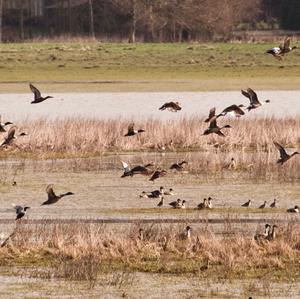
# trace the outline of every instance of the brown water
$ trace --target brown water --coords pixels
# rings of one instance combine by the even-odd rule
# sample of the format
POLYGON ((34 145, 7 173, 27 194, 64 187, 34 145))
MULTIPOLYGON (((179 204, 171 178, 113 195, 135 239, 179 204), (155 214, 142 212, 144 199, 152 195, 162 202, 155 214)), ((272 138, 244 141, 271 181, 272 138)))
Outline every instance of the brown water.
MULTIPOLYGON (((41 117, 56 118, 76 116, 102 118, 131 117, 137 119, 142 119, 146 117, 158 117, 161 119, 175 119, 184 116, 198 115, 202 116, 206 116, 210 108, 215 107, 219 111, 232 104, 240 104, 249 105, 248 99, 241 95, 240 91, 227 91, 225 92, 149 92, 84 93, 74 93, 52 94, 55 98, 46 101, 37 105, 31 105, 32 94, 0 94, 0 109, 2 116, 6 119, 10 119, 17 121, 27 118, 31 119, 41 117), (157 110, 164 103, 171 100, 181 102, 183 110, 177 113, 163 112, 157 110)), ((251 112, 248 116, 272 116, 279 117, 300 115, 300 106, 299 101, 300 95, 300 91, 258 91, 259 98, 263 100, 270 99, 271 103, 251 112)))

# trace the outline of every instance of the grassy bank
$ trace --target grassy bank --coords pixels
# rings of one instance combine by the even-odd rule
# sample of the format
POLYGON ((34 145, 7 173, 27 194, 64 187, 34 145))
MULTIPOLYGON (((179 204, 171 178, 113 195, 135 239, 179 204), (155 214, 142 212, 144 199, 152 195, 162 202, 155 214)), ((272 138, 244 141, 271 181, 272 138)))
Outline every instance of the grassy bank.
POLYGON ((119 43, 28 43, 23 44, 0 44, 0 92, 28 92, 28 87, 25 83, 29 81, 44 83, 39 85, 47 91, 125 91, 190 90, 227 90, 238 89, 242 86, 254 86, 258 89, 298 89, 300 81, 299 77, 300 71, 299 52, 295 51, 286 57, 283 61, 279 61, 265 54, 266 50, 275 45, 267 44, 235 44, 225 43, 203 44, 136 44, 132 45, 119 43))
POLYGON ((57 223, 58 224, 33 226, 19 225, 10 241, 0 249, 0 266, 43 267, 40 272, 36 270, 36 275, 42 277, 55 277, 76 280, 96 281, 99 274, 104 272, 119 271, 135 271, 157 273, 196 274, 202 277, 235 278, 258 278, 270 272, 274 273, 272 279, 283 281, 300 278, 299 266, 300 248, 300 241, 296 226, 281 227, 277 238, 273 241, 255 242, 253 236, 237 235, 218 237, 206 230, 193 229, 191 238, 182 240, 180 236, 184 230, 184 226, 178 227, 171 226, 165 227, 158 225, 144 226, 142 238, 139 232, 140 226, 132 226, 130 230, 121 233, 117 233, 101 225, 69 225, 57 223))

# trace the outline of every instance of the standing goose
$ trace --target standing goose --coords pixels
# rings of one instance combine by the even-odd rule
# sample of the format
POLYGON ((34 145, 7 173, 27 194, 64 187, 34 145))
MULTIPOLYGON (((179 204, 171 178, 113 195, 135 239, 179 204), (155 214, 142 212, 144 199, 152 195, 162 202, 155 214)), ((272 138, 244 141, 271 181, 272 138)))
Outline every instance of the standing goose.
POLYGON ((164 104, 158 109, 162 111, 163 111, 167 109, 168 110, 172 112, 176 112, 181 110, 182 108, 180 107, 180 103, 178 102, 168 102, 164 104))
POLYGON ((267 205, 267 201, 263 201, 265 202, 263 204, 259 206, 259 209, 264 209, 266 206, 267 205))
POLYGON ((265 229, 263 234, 257 234, 254 236, 254 240, 259 241, 261 241, 267 238, 269 234, 271 227, 269 224, 265 224, 265 229))
POLYGON ((31 90, 34 94, 34 100, 30 103, 33 104, 40 103, 50 98, 54 98, 52 96, 48 96, 44 97, 41 96, 41 92, 34 86, 30 83, 29 85, 31 90))
MULTIPOLYGON (((247 91, 243 90, 241 90, 241 93, 250 100, 250 105, 246 108, 249 112, 250 111, 259 107, 263 105, 262 104, 258 99, 257 94, 251 88, 247 88, 247 91)), ((270 103, 270 100, 266 100, 263 102, 267 103, 270 103)))
POLYGON ((275 198, 272 203, 270 205, 271 208, 276 208, 277 206, 277 201, 275 198))
POLYGON ((27 210, 31 208, 26 206, 24 207, 17 205, 18 206, 14 206, 17 215, 15 220, 18 220, 22 218, 26 215, 27 210))
POLYGON ((291 208, 287 209, 287 212, 290 213, 299 213, 299 207, 297 205, 293 208, 291 208))
MULTIPOLYGON (((0 147, 6 145, 11 145, 14 141, 15 140, 17 139, 16 132, 16 127, 14 126, 15 127, 11 127, 8 132, 7 135, 2 142, 0 146, 0 147)), ((23 132, 17 136, 20 136, 18 137, 26 136, 27 134, 23 132)))
POLYGON ((240 206, 245 207, 250 207, 250 206, 252 202, 253 201, 249 200, 248 201, 240 206))
POLYGON ((0 132, 6 132, 5 128, 7 125, 11 125, 14 123, 7 121, 9 122, 1 123, 1 114, 0 116, 0 132))
POLYGON ((300 154, 300 153, 296 151, 297 152, 292 153, 291 155, 287 154, 287 153, 284 148, 283 146, 276 142, 274 142, 274 144, 279 151, 280 153, 280 159, 277 160, 277 163, 282 165, 294 156, 298 154, 300 154))
POLYGON ((51 184, 46 187, 46 192, 48 196, 48 200, 41 204, 44 205, 48 205, 53 204, 57 202, 62 198, 66 196, 73 195, 75 194, 71 192, 69 192, 58 195, 55 194, 53 190, 53 184, 51 184))
POLYGON ((184 169, 184 165, 189 163, 187 161, 183 161, 179 163, 176 163, 172 164, 170 168, 171 170, 182 171, 184 169))
POLYGON ((279 45, 279 47, 275 47, 266 51, 267 54, 271 54, 274 57, 281 60, 284 55, 288 53, 297 48, 296 46, 291 47, 290 44, 290 37, 286 37, 283 43, 283 44, 279 45))
POLYGON ((225 137, 225 136, 221 131, 222 129, 227 128, 231 128, 231 126, 230 125, 226 125, 222 127, 217 126, 217 119, 215 115, 211 120, 210 123, 209 128, 204 131, 203 135, 206 135, 214 133, 220 136, 225 137))
POLYGON ((215 111, 216 113, 216 108, 214 107, 210 109, 208 118, 204 120, 206 121, 203 122, 207 122, 205 123, 210 122, 211 122, 212 118, 214 118, 216 116, 215 111))
POLYGON ((124 135, 125 137, 132 136, 136 135, 140 133, 144 132, 146 131, 142 129, 136 130, 134 128, 134 123, 130 123, 132 124, 129 124, 128 128, 128 132, 124 135))
POLYGON ((158 178, 166 175, 168 173, 164 170, 156 170, 153 174, 149 180, 153 182, 154 184, 154 180, 158 179, 158 178))
POLYGON ((228 114, 232 116, 239 117, 240 117, 246 113, 240 108, 244 107, 244 105, 235 105, 235 104, 225 108, 218 116, 217 114, 217 118, 222 116, 226 116, 228 114))
POLYGON ((149 168, 153 166, 152 162, 143 166, 139 165, 140 166, 136 166, 131 169, 127 163, 122 161, 121 161, 124 171, 123 176, 122 174, 121 178, 129 176, 131 176, 131 177, 136 174, 145 175, 149 175, 154 172, 149 168))

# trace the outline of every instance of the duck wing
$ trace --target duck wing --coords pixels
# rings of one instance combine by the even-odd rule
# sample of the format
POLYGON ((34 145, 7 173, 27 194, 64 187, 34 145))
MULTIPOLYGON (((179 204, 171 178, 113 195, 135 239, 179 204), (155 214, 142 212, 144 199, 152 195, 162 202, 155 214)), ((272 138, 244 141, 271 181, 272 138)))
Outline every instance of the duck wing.
POLYGON ((285 159, 289 157, 289 156, 286 152, 283 146, 282 147, 279 143, 275 142, 274 143, 274 144, 278 150, 279 150, 281 159, 285 159))
POLYGON ((16 129, 16 127, 11 127, 8 132, 6 139, 8 141, 12 140, 14 137, 16 129))
POLYGON ((257 95, 254 91, 253 89, 249 88, 247 90, 249 96, 250 102, 250 104, 254 105, 256 104, 260 104, 259 100, 258 99, 257 95))
POLYGON ((19 213, 23 212, 23 207, 19 205, 15 205, 14 208, 16 210, 16 214, 21 214, 19 213))
POLYGON ((208 122, 215 116, 216 108, 214 107, 210 109, 208 118, 204 121, 207 122, 208 122))
POLYGON ((29 85, 31 90, 34 94, 35 100, 41 98, 41 94, 39 90, 34 86, 30 83, 29 85))
POLYGON ((217 128, 217 119, 215 115, 210 121, 209 129, 212 129, 217 128))
POLYGON ((134 134, 134 123, 130 123, 132 124, 129 124, 128 129, 128 134, 134 134))
POLYGON ((50 201, 57 198, 56 194, 54 192, 53 188, 53 184, 51 184, 46 187, 46 192, 48 195, 48 201, 50 201))
POLYGON ((290 44, 290 37, 286 37, 288 38, 285 38, 283 46, 283 50, 286 50, 284 51, 289 50, 290 44))

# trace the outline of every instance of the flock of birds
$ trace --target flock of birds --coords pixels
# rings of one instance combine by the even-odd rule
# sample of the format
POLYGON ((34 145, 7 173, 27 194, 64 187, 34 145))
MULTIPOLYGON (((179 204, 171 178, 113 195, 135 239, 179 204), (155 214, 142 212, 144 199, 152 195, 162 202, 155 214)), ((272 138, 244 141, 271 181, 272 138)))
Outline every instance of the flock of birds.
MULTIPOLYGON (((241 117, 245 115, 245 111, 249 112, 260 107, 266 103, 270 103, 270 100, 259 100, 256 92, 250 88, 246 90, 241 90, 242 95, 246 97, 250 102, 248 106, 234 104, 227 107, 217 115, 215 107, 210 109, 208 117, 204 122, 209 124, 208 128, 204 131, 202 135, 216 134, 222 137, 227 136, 221 131, 231 127, 230 125, 218 126, 217 121, 219 118, 228 115, 235 117, 241 117)), ((126 162, 122 161, 123 170, 122 178, 129 177, 136 175, 150 176, 149 180, 153 182, 168 173, 166 170, 158 168, 152 163, 144 165, 138 165, 131 168, 126 162)), ((11 145, 17 137, 28 135, 25 133, 16 134, 16 127, 9 121, 2 123, 0 118, 0 132, 5 133, 7 126, 11 126, 8 131, 6 136, 0 144, 0 148, 11 145)), ((159 190, 155 190, 150 192, 143 191, 140 198, 156 198, 160 200, 157 206, 160 207, 164 206, 164 197, 174 195, 174 191, 171 187, 167 192, 162 185, 159 190)), ((296 48, 290 46, 290 37, 285 39, 283 44, 278 47, 275 47, 265 52, 279 59, 296 48)), ((57 203, 61 198, 74 194, 71 192, 56 195, 53 189, 53 185, 48 185, 46 191, 48 198, 42 205, 47 205, 57 203)), ((289 155, 281 144, 275 141, 274 142, 275 147, 279 150, 280 156, 277 163, 282 165, 300 152, 295 152, 289 155)), ((266 224, 264 233, 255 236, 256 241, 261 239, 271 240, 275 238, 275 231, 277 226, 273 225, 272 230, 270 225, 266 224)), ((30 104, 37 104, 54 97, 50 96, 43 97, 40 91, 34 85, 30 84, 29 86, 34 95, 34 99, 30 104)), ((159 109, 161 111, 167 110, 173 112, 177 112, 182 110, 180 103, 171 101, 163 104, 159 109)), ((131 137, 145 132, 143 128, 136 129, 133 122, 128 127, 125 137, 131 137)), ((18 221, 25 216, 30 207, 17 205, 15 209, 17 215, 16 220, 18 221)), ((204 209, 212 209, 212 197, 203 198, 203 202, 199 203, 196 208, 201 210, 204 209)), ((171 171, 185 172, 184 167, 189 163, 186 160, 179 163, 175 163, 170 166, 171 171)), ((169 203, 169 206, 175 209, 183 209, 187 206, 185 200, 178 199, 169 203)), ((299 213, 299 206, 287 210, 287 212, 295 213, 299 213)), ((184 233, 189 239, 191 227, 187 226, 184 233)), ((249 208, 252 202, 249 200, 241 206, 249 208)), ((277 203, 276 198, 270 207, 275 208, 277 203)), ((266 200, 259 208, 264 209, 267 204, 266 200)), ((235 162, 233 158, 231 164, 235 162)))

